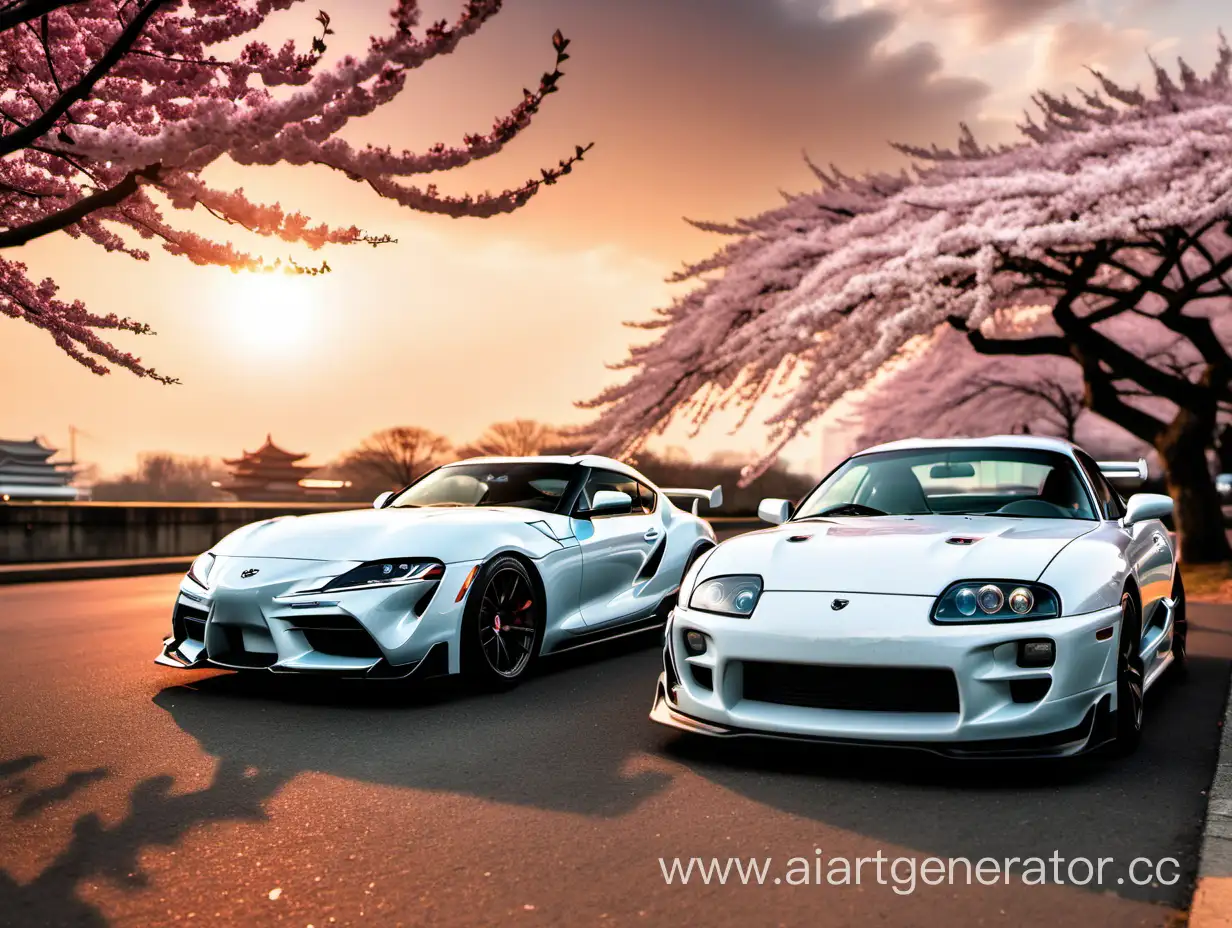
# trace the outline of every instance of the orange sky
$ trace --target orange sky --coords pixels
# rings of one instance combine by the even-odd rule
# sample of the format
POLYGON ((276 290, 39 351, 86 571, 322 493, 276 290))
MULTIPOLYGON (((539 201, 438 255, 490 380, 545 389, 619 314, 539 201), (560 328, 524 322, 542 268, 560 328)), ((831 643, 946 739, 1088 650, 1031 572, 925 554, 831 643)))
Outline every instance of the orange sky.
MULTIPOLYGON (((439 180, 445 191, 511 187, 586 141, 597 145, 577 171, 514 216, 482 221, 419 217, 324 169, 219 167, 211 179, 244 187, 255 197, 303 209, 318 219, 391 233, 398 244, 324 252, 335 273, 323 278, 272 280, 195 267, 160 253, 144 264, 56 235, 6 254, 59 281, 64 296, 152 323, 158 335, 123 342, 153 366, 184 381, 169 388, 120 372, 97 378, 61 355, 44 334, 13 320, 0 320, 0 435, 18 439, 37 434, 64 446, 70 424, 82 430, 77 455, 111 473, 129 469, 142 449, 222 457, 259 445, 265 434, 323 464, 379 427, 426 425, 462 443, 496 420, 523 416, 561 424, 584 418, 572 402, 592 396, 616 375, 607 369, 641 333, 620 324, 646 318, 671 297, 663 278, 685 260, 707 255, 720 241, 689 228, 680 217, 726 219, 774 205, 781 190, 810 186, 800 150, 852 172, 898 165, 885 141, 949 142, 964 118, 986 138, 1006 138, 1035 85, 1066 89, 1090 62, 1141 79, 1147 47, 1166 57, 1180 51, 1204 68, 1213 56, 1218 14, 1200 0, 1163 4, 1149 0, 507 0, 506 9, 457 52, 413 75, 403 96, 349 133, 352 139, 421 148, 489 125, 551 61, 550 34, 559 26, 574 41, 561 92, 550 99, 533 127, 502 156, 439 180)), ((335 18, 331 54, 355 48, 383 24, 385 2, 323 3, 335 18)), ((759 447, 763 432, 754 422, 734 437, 717 421, 695 440, 674 429, 668 440, 698 453, 759 447)), ((271 38, 310 36, 316 4, 280 14, 269 26, 271 38)), ((815 470, 829 456, 816 432, 788 452, 793 463, 815 470)), ((309 257, 269 242, 236 240, 268 256, 309 257)), ((455 2, 431 0, 427 17, 452 15, 455 2)))

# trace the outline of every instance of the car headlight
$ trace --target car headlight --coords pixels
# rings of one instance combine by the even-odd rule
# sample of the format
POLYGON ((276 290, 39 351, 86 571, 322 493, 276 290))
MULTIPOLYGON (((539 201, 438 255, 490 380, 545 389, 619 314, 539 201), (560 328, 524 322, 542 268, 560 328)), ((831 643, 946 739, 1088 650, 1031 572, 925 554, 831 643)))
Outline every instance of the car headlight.
POLYGON ((973 623, 1032 620, 1058 617, 1061 613, 1059 597, 1052 589, 1037 583, 1024 582, 975 580, 954 583, 943 592, 934 606, 933 621, 940 623, 973 623))
POLYGON ((404 584, 427 580, 439 579, 444 574, 444 567, 439 561, 409 558, 401 558, 367 562, 335 578, 322 588, 322 592, 404 584))
POLYGON ((696 585, 689 600, 690 608, 709 612, 738 617, 749 617, 756 606, 762 590, 762 578, 754 575, 743 576, 735 575, 711 578, 696 585))
POLYGON ((200 555, 192 562, 187 573, 188 578, 203 588, 208 588, 208 577, 216 559, 214 555, 208 552, 200 555))

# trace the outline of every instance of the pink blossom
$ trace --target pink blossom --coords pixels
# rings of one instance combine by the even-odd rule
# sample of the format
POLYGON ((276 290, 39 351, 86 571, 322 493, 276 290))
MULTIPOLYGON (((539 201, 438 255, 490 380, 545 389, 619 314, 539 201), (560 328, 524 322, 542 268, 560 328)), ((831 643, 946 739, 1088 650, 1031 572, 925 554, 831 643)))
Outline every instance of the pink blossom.
POLYGON ((763 397, 773 404, 769 446, 744 479, 764 471, 787 443, 844 397, 882 382, 875 379, 913 347, 937 339, 940 328, 950 326, 993 351, 1060 355, 1066 375, 1087 384, 1086 404, 1161 450, 1183 433, 1213 427, 1215 402, 1226 403, 1232 366, 1221 335, 1232 291, 1232 229, 1232 49, 1223 40, 1213 73, 1201 79, 1182 63, 1180 85, 1159 68, 1154 97, 1123 89, 1099 73, 1100 89, 1073 100, 1041 93, 1035 98, 1043 117, 1026 117, 1021 143, 993 149, 980 146, 965 126, 955 151, 900 147, 917 162, 912 172, 854 177, 812 166, 821 188, 788 199, 785 205, 734 223, 700 225, 731 238, 714 256, 682 271, 675 279, 697 283, 644 327, 658 331, 658 339, 633 348, 621 365, 630 378, 582 405, 601 411, 589 429, 595 451, 617 454, 632 452, 677 417, 700 427, 714 411, 733 404, 748 410, 763 397), (999 324, 1028 308, 1050 307, 1053 338, 1029 331, 1018 345, 991 344, 999 324), (1170 423, 1150 402, 1178 413, 1193 410, 1192 422, 1170 423))
MULTIPOLYGON (((456 168, 498 153, 528 126, 545 98, 557 90, 568 42, 559 32, 553 38, 557 66, 485 133, 473 133, 456 145, 438 144, 423 153, 349 144, 337 134, 350 123, 399 97, 411 72, 455 49, 501 9, 502 0, 463 0, 458 18, 420 30, 417 0, 396 1, 387 34, 371 38, 367 49, 326 68, 319 63, 333 33, 328 13, 319 13, 309 49, 289 40, 276 49, 254 39, 233 55, 220 55, 219 46, 253 34, 273 13, 299 5, 300 0, 83 0, 39 13, 47 4, 5 3, 0 18, 0 248, 15 247, 58 230, 143 261, 149 254, 135 242, 149 241, 192 262, 253 271, 270 265, 227 242, 177 228, 164 211, 204 209, 224 223, 309 248, 389 240, 354 227, 332 228, 293 210, 252 200, 243 190, 216 190, 204 182, 201 172, 224 156, 242 165, 323 164, 410 209, 459 217, 488 217, 515 210, 582 160, 586 146, 524 185, 495 194, 450 197, 406 179, 456 168)), ((83 305, 56 302, 54 284, 31 285, 21 263, 0 261, 0 312, 47 330, 66 353, 99 374, 116 365, 141 376, 168 380, 97 336, 97 330, 149 331, 139 323, 91 314, 83 305)))

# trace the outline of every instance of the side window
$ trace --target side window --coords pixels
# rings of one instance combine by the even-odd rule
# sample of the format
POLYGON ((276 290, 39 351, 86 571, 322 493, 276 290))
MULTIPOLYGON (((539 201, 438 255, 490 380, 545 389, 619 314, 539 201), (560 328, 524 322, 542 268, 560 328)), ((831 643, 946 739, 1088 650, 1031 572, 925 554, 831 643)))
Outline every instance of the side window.
POLYGON ((1120 519, 1124 514, 1124 506, 1119 494, 1099 469, 1098 464, 1084 452, 1077 452, 1076 456, 1094 487, 1102 516, 1106 519, 1120 519))
POLYGON ((601 491, 613 491, 627 494, 633 501, 633 514, 641 514, 642 510, 639 486, 636 480, 625 475, 609 471, 593 471, 588 479, 583 492, 584 499, 583 504, 588 509, 596 494, 601 491))
POLYGON ((656 508, 656 495, 654 491, 646 485, 639 482, 638 485, 640 506, 643 513, 649 514, 654 512, 656 508))

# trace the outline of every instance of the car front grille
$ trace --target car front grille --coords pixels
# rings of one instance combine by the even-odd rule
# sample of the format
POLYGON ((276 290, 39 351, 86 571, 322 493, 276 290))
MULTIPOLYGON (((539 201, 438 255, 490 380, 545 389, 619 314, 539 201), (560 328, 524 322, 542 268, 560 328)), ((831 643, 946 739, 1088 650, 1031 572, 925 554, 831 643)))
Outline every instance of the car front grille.
POLYGON ((178 603, 175 609, 172 622, 174 636, 180 640, 189 639, 203 642, 205 637, 204 632, 206 621, 208 615, 206 611, 183 603, 178 603))
POLYGON ((379 658, 383 656, 383 652, 365 628, 354 617, 340 614, 302 615, 295 617, 290 628, 302 633, 312 649, 320 653, 334 656, 364 658, 379 658))
POLYGON ((743 665, 743 698, 750 700, 783 705, 836 710, 916 713, 958 713, 959 695, 955 676, 950 669, 848 666, 745 661, 743 665))
POLYGON ((279 655, 272 651, 251 651, 246 648, 244 640, 244 630, 242 626, 212 623, 211 628, 217 630, 217 635, 211 638, 209 656, 212 661, 229 667, 260 668, 269 667, 277 661, 279 655))

